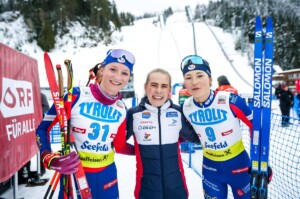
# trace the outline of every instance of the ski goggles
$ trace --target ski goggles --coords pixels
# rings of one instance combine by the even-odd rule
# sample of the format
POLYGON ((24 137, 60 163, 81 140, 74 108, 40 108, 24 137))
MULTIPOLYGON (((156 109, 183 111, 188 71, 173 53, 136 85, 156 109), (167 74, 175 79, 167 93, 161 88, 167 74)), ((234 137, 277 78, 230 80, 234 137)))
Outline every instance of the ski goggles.
POLYGON ((134 64, 135 64, 135 58, 133 54, 128 51, 121 49, 113 49, 108 52, 109 54, 110 52, 110 56, 117 59, 121 58, 125 58, 129 63, 134 64))
POLYGON ((114 62, 120 63, 126 65, 129 69, 132 74, 133 66, 135 63, 135 58, 131 52, 121 49, 112 49, 107 52, 107 55, 102 64, 103 68, 104 67, 108 64, 114 62))
POLYGON ((181 70, 183 73, 184 76, 187 72, 195 70, 201 70, 205 72, 210 76, 211 76, 211 71, 209 65, 209 63, 205 60, 200 57, 201 56, 194 55, 191 55, 184 57, 181 63, 181 70))

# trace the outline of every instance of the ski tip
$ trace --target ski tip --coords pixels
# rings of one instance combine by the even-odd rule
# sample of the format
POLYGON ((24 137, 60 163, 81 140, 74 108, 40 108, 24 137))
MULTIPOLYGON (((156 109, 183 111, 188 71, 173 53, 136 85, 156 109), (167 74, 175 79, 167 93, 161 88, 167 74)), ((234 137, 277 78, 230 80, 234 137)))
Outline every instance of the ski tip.
POLYGON ((61 69, 61 65, 59 64, 57 64, 56 67, 57 69, 61 69))
POLYGON ((45 50, 44 52, 44 60, 45 64, 48 64, 52 66, 52 62, 49 55, 45 50))
POLYGON ((255 25, 255 27, 260 28, 262 26, 262 22, 260 16, 256 16, 255 25))
POLYGON ((50 58, 49 54, 45 51, 44 52, 44 58, 46 58, 50 59, 50 58))

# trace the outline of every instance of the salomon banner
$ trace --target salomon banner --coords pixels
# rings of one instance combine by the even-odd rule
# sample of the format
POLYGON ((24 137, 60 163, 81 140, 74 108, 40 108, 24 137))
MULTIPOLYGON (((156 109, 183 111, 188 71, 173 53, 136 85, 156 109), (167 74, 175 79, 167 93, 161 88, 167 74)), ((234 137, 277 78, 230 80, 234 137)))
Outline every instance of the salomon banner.
POLYGON ((35 130, 41 121, 42 119, 42 111, 40 87, 37 62, 36 60, 4 45, 0 42, 0 123, 1 121, 0 130, 0 183, 8 179, 13 175, 38 152, 38 148, 36 142, 35 130))

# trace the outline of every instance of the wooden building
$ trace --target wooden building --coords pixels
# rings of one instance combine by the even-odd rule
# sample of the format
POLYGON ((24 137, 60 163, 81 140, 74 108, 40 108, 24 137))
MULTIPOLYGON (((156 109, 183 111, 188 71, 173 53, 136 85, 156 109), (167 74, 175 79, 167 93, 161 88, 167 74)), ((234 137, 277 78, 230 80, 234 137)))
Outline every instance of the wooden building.
POLYGON ((274 87, 275 86, 279 84, 279 83, 283 83, 287 84, 291 91, 295 91, 296 89, 296 80, 300 80, 300 69, 292 69, 290 70, 289 70, 277 72, 274 73, 272 78, 274 87))

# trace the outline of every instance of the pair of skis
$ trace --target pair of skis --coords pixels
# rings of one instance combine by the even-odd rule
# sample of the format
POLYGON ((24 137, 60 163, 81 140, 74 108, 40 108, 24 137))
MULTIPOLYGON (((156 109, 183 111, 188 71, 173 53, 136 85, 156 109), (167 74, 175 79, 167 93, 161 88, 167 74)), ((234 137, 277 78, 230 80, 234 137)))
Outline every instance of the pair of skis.
MULTIPOLYGON (((58 84, 57 84, 53 67, 51 60, 46 51, 44 57, 45 67, 49 84, 52 97, 59 121, 61 136, 62 155, 70 154, 72 146, 77 152, 73 136, 72 136, 70 128, 70 121, 72 101, 73 83, 73 72, 72 65, 70 60, 65 60, 64 63, 67 69, 68 77, 68 87, 67 100, 65 104, 64 99, 64 89, 62 71, 60 65, 56 65, 58 76, 58 84)), ((74 198, 72 182, 72 178, 71 175, 63 175, 61 177, 60 173, 56 171, 50 182, 48 189, 44 197, 46 199, 51 189, 51 193, 49 198, 52 198, 54 192, 58 183, 61 179, 63 180, 64 190, 64 198, 74 198)), ((77 198, 88 199, 92 198, 91 192, 84 171, 81 162, 78 167, 78 171, 75 174, 76 188, 80 189, 77 193, 77 198)))
POLYGON ((266 199, 268 191, 268 182, 269 152, 270 133, 271 115, 272 91, 273 58, 273 38, 274 34, 271 16, 267 18, 265 35, 263 34, 263 30, 261 18, 257 15, 255 25, 255 32, 254 55, 254 74, 253 97, 253 131, 250 150, 251 162, 251 180, 250 185, 251 199, 266 199))

